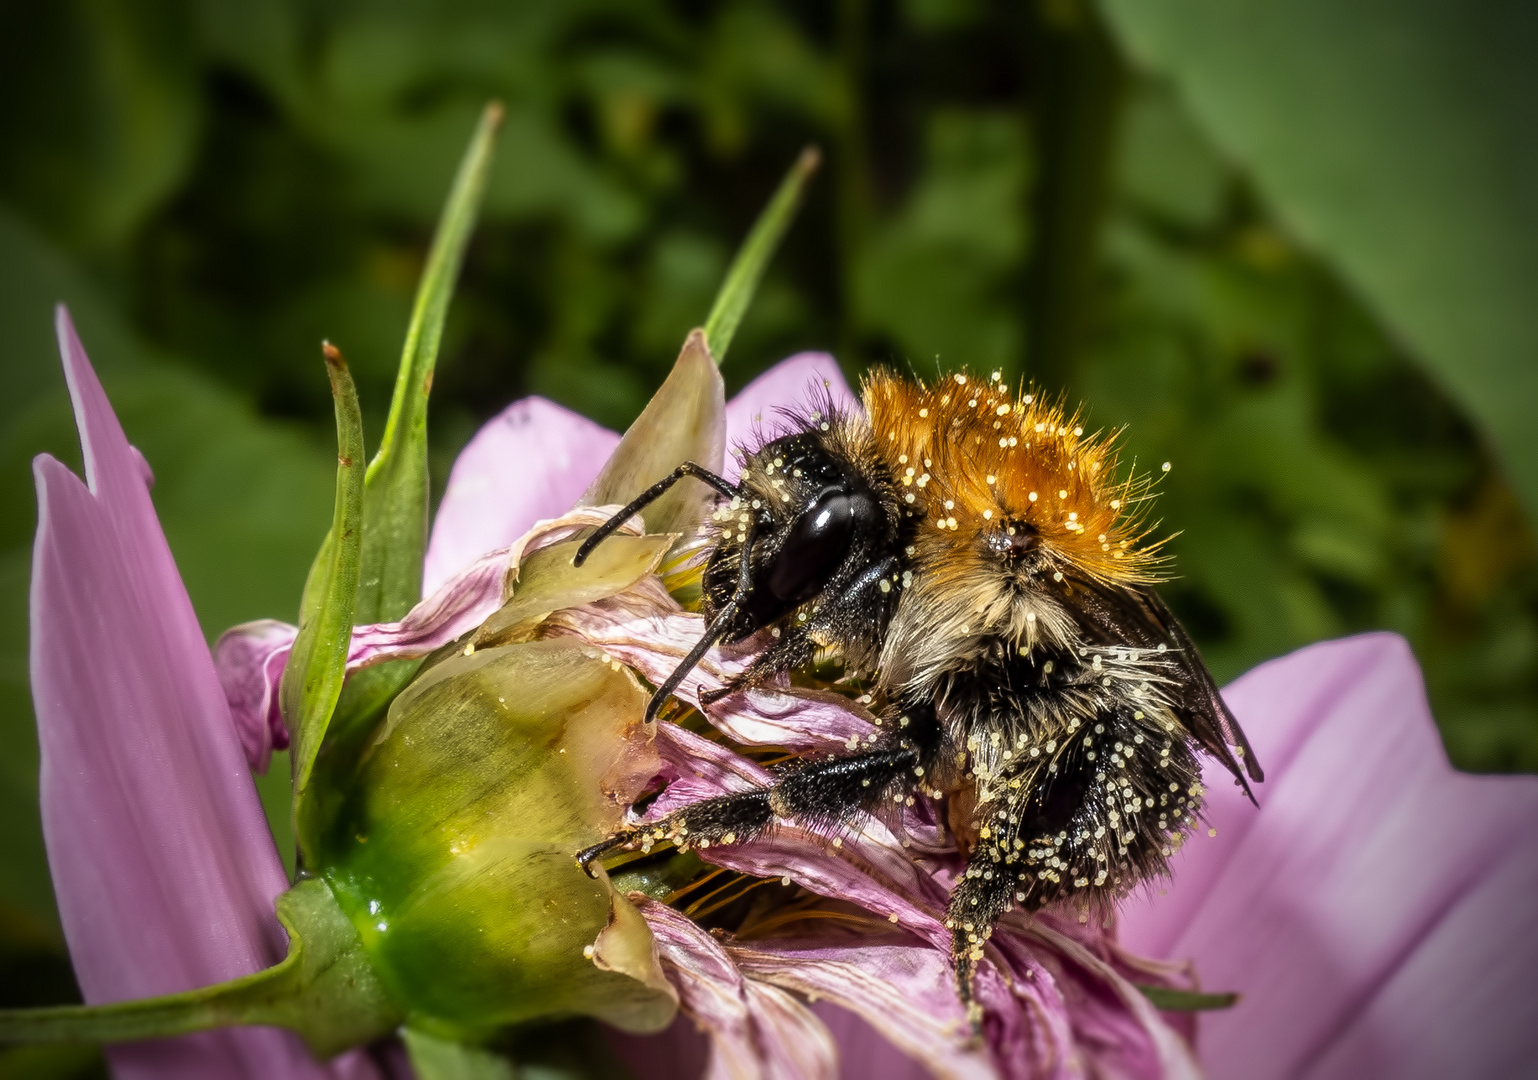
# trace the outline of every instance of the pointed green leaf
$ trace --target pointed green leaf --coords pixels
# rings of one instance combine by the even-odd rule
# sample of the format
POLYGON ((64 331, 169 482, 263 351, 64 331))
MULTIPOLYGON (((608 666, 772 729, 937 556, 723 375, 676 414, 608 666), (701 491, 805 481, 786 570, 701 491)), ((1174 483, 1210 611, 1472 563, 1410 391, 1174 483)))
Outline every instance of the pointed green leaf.
POLYGON ((164 1037, 235 1025, 281 1026, 300 1034, 318 1056, 328 1057, 388 1033, 402 1020, 399 1011, 389 1002, 363 951, 356 931, 323 881, 309 878, 278 899, 276 912, 291 937, 288 955, 280 964, 252 975, 184 993, 105 1005, 0 1011, 0 1043, 121 1042, 164 1037))
POLYGON ((362 570, 357 609, 358 622, 369 623, 399 619, 421 599, 423 565, 428 533, 427 404, 447 313, 470 235, 478 214, 492 158, 494 139, 504 113, 500 103, 487 104, 449 193, 418 288, 387 421, 376 455, 368 466, 365 489, 362 570))
MULTIPOLYGON (((627 432, 579 505, 592 506, 627 503, 653 484, 672 473, 681 462, 693 461, 718 474, 724 458, 725 430, 724 384, 706 343, 705 331, 692 330, 671 374, 627 432)), ((685 478, 643 511, 648 533, 689 533, 702 518, 714 492, 696 479, 685 478)))
POLYGON ((333 393, 338 434, 338 466, 332 526, 305 587, 300 628, 281 683, 280 702, 285 722, 294 737, 293 756, 295 814, 306 791, 314 761, 342 688, 358 588, 363 488, 364 450, 361 415, 354 382, 339 351, 327 344, 324 350, 333 393))
POLYGON ((1189 1012, 1228 1009, 1239 1001, 1238 993, 1205 993, 1144 984, 1134 984, 1139 991, 1160 1010, 1170 1012, 1189 1012))
POLYGON ((705 335, 710 353, 718 364, 722 361, 755 293, 764 272, 799 209, 808 181, 820 163, 820 152, 814 147, 807 147, 800 155, 757 220, 736 256, 718 293, 704 327, 705 335))
POLYGON ((516 1080, 518 1072, 506 1057, 490 1050, 436 1037, 408 1027, 401 1034, 419 1080, 516 1080))

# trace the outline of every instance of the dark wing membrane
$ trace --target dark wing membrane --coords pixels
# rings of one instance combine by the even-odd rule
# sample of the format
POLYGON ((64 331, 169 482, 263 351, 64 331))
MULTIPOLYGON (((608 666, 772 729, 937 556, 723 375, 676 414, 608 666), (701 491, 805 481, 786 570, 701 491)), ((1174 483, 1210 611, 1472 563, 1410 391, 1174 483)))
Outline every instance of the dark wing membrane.
POLYGON ((1238 781, 1252 802, 1256 801, 1245 777, 1261 783, 1265 775, 1242 729, 1224 701, 1194 642, 1158 594, 1148 587, 1120 587, 1084 580, 1073 581, 1075 608, 1080 612, 1090 639, 1098 644, 1127 645, 1141 649, 1168 645, 1172 659, 1186 676, 1188 691, 1183 701, 1191 732, 1200 745, 1225 765, 1238 781), (1243 770, 1230 747, 1239 747, 1244 764, 1243 770))

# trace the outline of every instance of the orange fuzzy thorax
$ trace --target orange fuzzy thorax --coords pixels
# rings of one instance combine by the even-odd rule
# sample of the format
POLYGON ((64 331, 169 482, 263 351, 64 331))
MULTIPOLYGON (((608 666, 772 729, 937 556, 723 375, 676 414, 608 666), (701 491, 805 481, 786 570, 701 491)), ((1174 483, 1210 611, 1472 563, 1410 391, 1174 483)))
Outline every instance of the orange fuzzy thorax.
POLYGON ((861 388, 877 451, 892 471, 905 504, 923 511, 918 543, 923 554, 981 550, 984 535, 1019 521, 1034 527, 1052 558, 1094 578, 1109 583, 1132 584, 1154 582, 1158 560, 1152 548, 1137 547, 1146 532, 1137 509, 1146 497, 1145 482, 1118 478, 1114 439, 1084 432, 1076 417, 1028 392, 1014 393, 997 378, 985 380, 959 372, 928 386, 878 370, 867 376, 861 388))

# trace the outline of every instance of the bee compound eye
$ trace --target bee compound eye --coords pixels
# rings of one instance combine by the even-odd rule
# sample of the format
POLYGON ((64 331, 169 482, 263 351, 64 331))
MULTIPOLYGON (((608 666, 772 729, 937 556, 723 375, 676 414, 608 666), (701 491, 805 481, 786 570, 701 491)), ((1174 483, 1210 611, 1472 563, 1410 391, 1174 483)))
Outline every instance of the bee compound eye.
POLYGON ((800 603, 817 594, 843 562, 851 546, 857 519, 870 512, 868 496, 834 491, 825 493, 793 520, 769 570, 767 584, 773 596, 790 603, 800 603))

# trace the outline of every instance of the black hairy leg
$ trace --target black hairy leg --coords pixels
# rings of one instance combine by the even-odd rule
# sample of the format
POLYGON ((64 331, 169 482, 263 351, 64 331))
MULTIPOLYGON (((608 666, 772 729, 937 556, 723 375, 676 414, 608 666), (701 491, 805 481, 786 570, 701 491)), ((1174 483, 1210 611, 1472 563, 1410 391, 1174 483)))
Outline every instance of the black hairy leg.
POLYGON ((909 717, 900 742, 875 746, 856 754, 802 763, 779 777, 771 787, 707 799, 682 808, 657 821, 620 832, 576 855, 584 870, 595 859, 619 847, 634 845, 646 850, 664 838, 684 848, 745 842, 763 833, 778 816, 823 831, 832 831, 861 813, 873 811, 899 797, 906 797, 933 773, 940 751, 941 733, 932 713, 909 717))
POLYGON ((860 641, 863 635, 874 636, 870 628, 885 626, 901 595, 902 583, 899 561, 894 557, 888 557, 865 569, 840 591, 827 593, 804 622, 789 624, 782 628, 780 637, 754 661, 748 669, 721 688, 701 695, 701 704, 707 706, 745 687, 761 685, 779 674, 810 662, 815 655, 818 637, 826 637, 844 641, 860 641))

